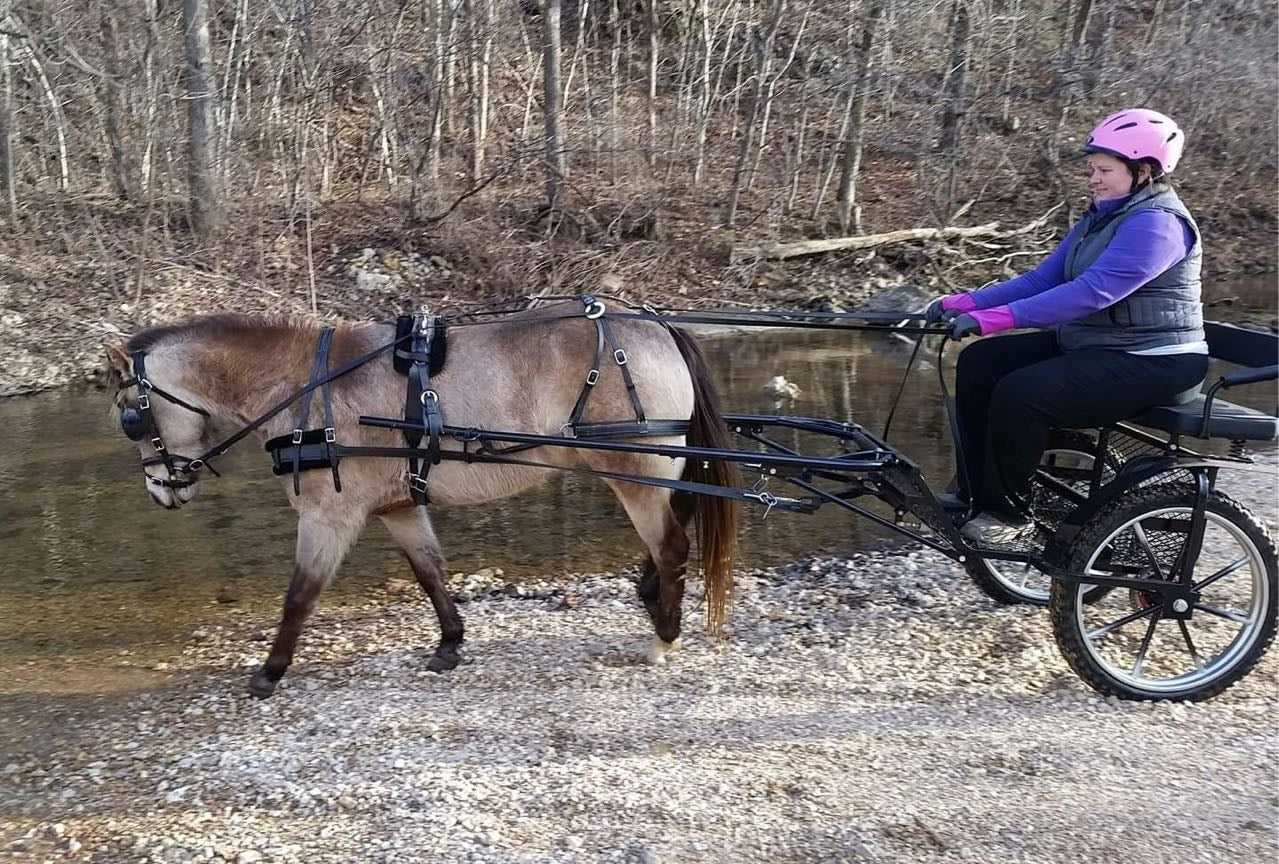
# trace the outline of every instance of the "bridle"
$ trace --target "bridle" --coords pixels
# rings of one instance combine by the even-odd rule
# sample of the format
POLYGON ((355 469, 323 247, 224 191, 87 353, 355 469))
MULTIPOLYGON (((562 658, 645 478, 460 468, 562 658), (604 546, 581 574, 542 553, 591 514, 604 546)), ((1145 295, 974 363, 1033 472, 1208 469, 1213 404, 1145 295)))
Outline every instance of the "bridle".
POLYGON ((164 442, 151 406, 151 393, 207 419, 210 413, 154 385, 147 377, 145 369, 145 351, 132 353, 132 376, 123 382, 122 388, 136 386, 138 391, 137 407, 120 405, 120 425, 129 440, 138 441, 149 438, 154 451, 154 456, 142 459, 143 468, 163 464, 168 476, 164 478, 147 475, 147 483, 176 491, 198 483, 198 471, 205 466, 217 476, 216 471, 202 459, 185 457, 171 452, 164 442))

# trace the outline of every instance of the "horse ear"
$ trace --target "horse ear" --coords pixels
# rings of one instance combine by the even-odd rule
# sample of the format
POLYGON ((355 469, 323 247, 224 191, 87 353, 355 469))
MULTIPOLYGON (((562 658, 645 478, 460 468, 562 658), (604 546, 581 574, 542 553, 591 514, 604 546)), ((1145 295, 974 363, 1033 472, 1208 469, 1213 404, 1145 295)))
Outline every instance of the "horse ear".
POLYGON ((120 383, 127 379, 132 373, 132 366, 130 358, 122 346, 116 343, 104 343, 103 349, 107 379, 113 383, 120 383))

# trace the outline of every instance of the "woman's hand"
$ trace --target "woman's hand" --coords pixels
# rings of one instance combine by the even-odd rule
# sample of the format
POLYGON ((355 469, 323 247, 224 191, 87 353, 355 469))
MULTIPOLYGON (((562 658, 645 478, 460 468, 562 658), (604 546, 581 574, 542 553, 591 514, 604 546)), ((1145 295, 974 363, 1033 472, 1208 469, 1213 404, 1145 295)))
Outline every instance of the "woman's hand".
POLYGON ((945 308, 945 301, 948 295, 944 295, 933 299, 925 308, 923 312, 926 324, 934 324, 949 320, 959 313, 955 310, 949 310, 945 308))
POLYGON ((981 324, 975 316, 963 312, 952 319, 950 326, 950 338, 954 340, 961 340, 972 335, 983 335, 981 324))

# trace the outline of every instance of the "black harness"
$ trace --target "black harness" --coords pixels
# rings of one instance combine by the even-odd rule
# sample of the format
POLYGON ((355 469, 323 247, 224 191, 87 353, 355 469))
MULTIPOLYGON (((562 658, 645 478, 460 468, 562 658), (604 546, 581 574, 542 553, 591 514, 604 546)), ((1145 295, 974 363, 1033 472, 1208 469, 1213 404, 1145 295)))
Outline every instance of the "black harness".
POLYGON ((331 469, 335 491, 342 492, 339 468, 340 455, 336 446, 336 431, 334 425, 328 374, 328 354, 334 327, 325 327, 319 335, 308 386, 318 384, 321 388, 325 425, 322 429, 306 430, 314 388, 306 390, 303 396, 298 420, 291 434, 269 439, 264 448, 272 455, 273 463, 272 471, 277 477, 291 472, 295 496, 300 494, 300 471, 327 467, 331 469))
MULTIPOLYGON (((203 467, 218 475, 208 460, 225 454, 236 443, 301 398, 299 418, 292 432, 266 441, 265 448, 272 456, 275 475, 292 474, 295 494, 300 494, 300 472, 325 468, 331 469, 335 490, 342 492, 338 463, 343 456, 400 456, 408 460, 405 478, 415 504, 429 504, 427 476, 431 467, 448 458, 480 463, 522 464, 537 467, 562 467, 504 458, 515 452, 538 447, 534 442, 496 448, 475 430, 446 426, 431 376, 439 373, 445 360, 448 319, 423 313, 398 318, 396 339, 329 372, 328 353, 334 328, 326 327, 319 334, 309 382, 232 435, 193 458, 171 453, 163 443, 149 400, 152 393, 208 419, 209 412, 153 385, 145 376, 145 351, 132 354, 133 374, 123 385, 139 387, 138 408, 121 407, 121 425, 127 436, 137 442, 149 436, 157 456, 143 460, 143 466, 164 464, 168 478, 148 478, 150 483, 176 490, 195 484, 203 467), (329 383, 389 351, 393 351, 393 365, 407 377, 403 430, 407 448, 353 447, 337 443, 329 383), (325 427, 307 430, 311 400, 314 390, 321 389, 325 427), (441 445, 445 435, 463 441, 463 451, 445 451, 441 445), (466 448, 469 442, 479 442, 479 453, 466 448)), ((581 295, 584 316, 594 322, 597 337, 594 358, 578 397, 559 433, 567 439, 588 439, 687 434, 688 420, 650 420, 646 416, 629 367, 629 359, 607 320, 604 304, 593 295, 581 295), (584 423, 580 420, 600 376, 606 350, 619 369, 635 416, 630 420, 584 423)), ((593 474, 691 490, 714 494, 686 481, 644 480, 626 475, 582 469, 593 474)), ((633 316, 640 320, 663 320, 649 307, 642 307, 645 314, 633 316)))
POLYGON ((425 458, 420 459, 415 455, 408 457, 408 470, 405 476, 414 504, 425 505, 429 502, 427 477, 431 467, 441 462, 441 440, 443 421, 438 393, 432 387, 431 376, 443 363, 447 318, 429 315, 424 309, 410 319, 406 329, 402 322, 397 322, 397 336, 402 328, 408 330, 408 349, 397 348, 395 352, 396 367, 407 375, 407 383, 404 418, 409 425, 403 433, 407 446, 417 452, 424 436, 427 440, 425 458))

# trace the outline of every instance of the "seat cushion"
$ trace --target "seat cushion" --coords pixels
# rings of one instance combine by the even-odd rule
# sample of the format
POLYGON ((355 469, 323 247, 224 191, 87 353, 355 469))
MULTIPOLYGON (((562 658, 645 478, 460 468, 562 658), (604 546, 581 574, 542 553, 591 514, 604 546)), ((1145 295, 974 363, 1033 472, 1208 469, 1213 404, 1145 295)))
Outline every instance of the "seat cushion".
MULTIPOLYGON (((1279 419, 1261 412, 1231 403, 1220 398, 1214 398, 1208 437, 1232 439, 1261 440, 1274 440, 1279 437, 1279 419)), ((1193 437, 1200 437, 1205 399, 1204 394, 1199 394, 1193 400, 1180 405, 1155 407, 1134 418, 1133 422, 1142 426, 1193 437)))

